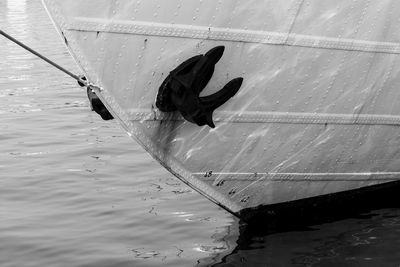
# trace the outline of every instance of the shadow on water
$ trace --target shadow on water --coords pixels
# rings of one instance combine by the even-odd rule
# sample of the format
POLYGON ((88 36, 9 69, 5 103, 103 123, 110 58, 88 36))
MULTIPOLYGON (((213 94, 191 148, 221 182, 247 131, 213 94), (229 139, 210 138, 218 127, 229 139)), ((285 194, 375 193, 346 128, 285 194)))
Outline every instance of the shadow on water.
POLYGON ((400 182, 393 182, 382 186, 369 188, 365 190, 330 196, 323 198, 319 197, 293 204, 266 207, 253 211, 247 211, 246 216, 252 216, 245 221, 240 221, 235 227, 239 230, 224 237, 225 241, 236 247, 227 255, 219 255, 215 257, 211 261, 205 262, 204 266, 222 267, 241 266, 400 266, 400 260, 400 211, 400 182))

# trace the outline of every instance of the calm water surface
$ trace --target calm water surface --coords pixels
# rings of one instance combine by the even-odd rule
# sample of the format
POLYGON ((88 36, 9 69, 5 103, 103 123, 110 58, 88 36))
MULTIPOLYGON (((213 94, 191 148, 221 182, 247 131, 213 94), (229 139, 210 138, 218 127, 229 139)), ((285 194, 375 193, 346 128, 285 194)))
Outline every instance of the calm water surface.
MULTIPOLYGON (((114 122, 103 122, 98 115, 90 111, 85 92, 70 78, 0 36, 0 263, 0 267, 51 266, 242 266, 400 266, 400 211, 396 208, 372 211, 363 216, 311 227, 306 230, 275 233, 252 232, 239 227, 239 221, 189 189, 164 170, 114 122)), ((77 74, 79 70, 69 55, 38 0, 0 0, 0 28, 77 74)))

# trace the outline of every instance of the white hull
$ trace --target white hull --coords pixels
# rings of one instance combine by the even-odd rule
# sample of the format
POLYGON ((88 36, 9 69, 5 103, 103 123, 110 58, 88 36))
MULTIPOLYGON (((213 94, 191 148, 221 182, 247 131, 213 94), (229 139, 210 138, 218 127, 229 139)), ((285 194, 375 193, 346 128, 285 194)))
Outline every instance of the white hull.
POLYGON ((326 194, 335 193, 398 180, 400 176, 400 60, 399 27, 400 1, 291 0, 283 1, 261 0, 236 1, 194 0, 118 0, 43 0, 54 22, 67 41, 70 51, 91 82, 104 88, 99 95, 128 133, 165 167, 183 181, 214 202, 235 213, 247 208, 298 200, 326 194), (185 121, 178 115, 163 114, 154 107, 158 88, 169 73, 181 63, 194 55, 201 54, 218 45, 224 45, 226 50, 203 94, 214 93, 233 78, 244 77, 244 82, 238 94, 214 113, 216 128, 200 127, 185 121))

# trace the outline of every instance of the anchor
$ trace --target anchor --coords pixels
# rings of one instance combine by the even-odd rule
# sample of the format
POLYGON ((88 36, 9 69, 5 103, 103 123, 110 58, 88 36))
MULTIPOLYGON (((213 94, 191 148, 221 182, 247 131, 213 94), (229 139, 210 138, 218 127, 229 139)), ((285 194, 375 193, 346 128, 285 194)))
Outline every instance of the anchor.
POLYGON ((172 112, 179 111, 186 120, 201 126, 207 125, 212 128, 216 128, 212 118, 213 112, 237 93, 241 86, 243 81, 241 77, 234 79, 229 82, 219 91, 211 95, 200 97, 200 94, 211 79, 214 72, 216 63, 220 60, 224 52, 224 46, 219 46, 210 50, 205 54, 192 57, 181 64, 169 74, 160 87, 156 101, 156 105, 159 110, 163 112, 172 112))

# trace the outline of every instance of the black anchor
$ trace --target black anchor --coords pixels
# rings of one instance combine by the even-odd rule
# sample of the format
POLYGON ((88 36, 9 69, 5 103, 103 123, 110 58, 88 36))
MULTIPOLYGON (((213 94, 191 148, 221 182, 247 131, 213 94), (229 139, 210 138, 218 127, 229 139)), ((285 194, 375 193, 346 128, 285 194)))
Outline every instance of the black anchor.
POLYGON ((224 51, 224 46, 219 46, 210 50, 205 54, 192 57, 184 62, 171 72, 161 85, 157 96, 156 105, 159 110, 165 112, 173 112, 178 110, 185 119, 200 126, 207 125, 214 129, 215 127, 212 117, 213 111, 225 103, 238 92, 243 82, 243 78, 237 78, 230 81, 219 91, 211 95, 200 97, 200 93, 206 86, 213 75, 216 63, 221 59, 224 51))

